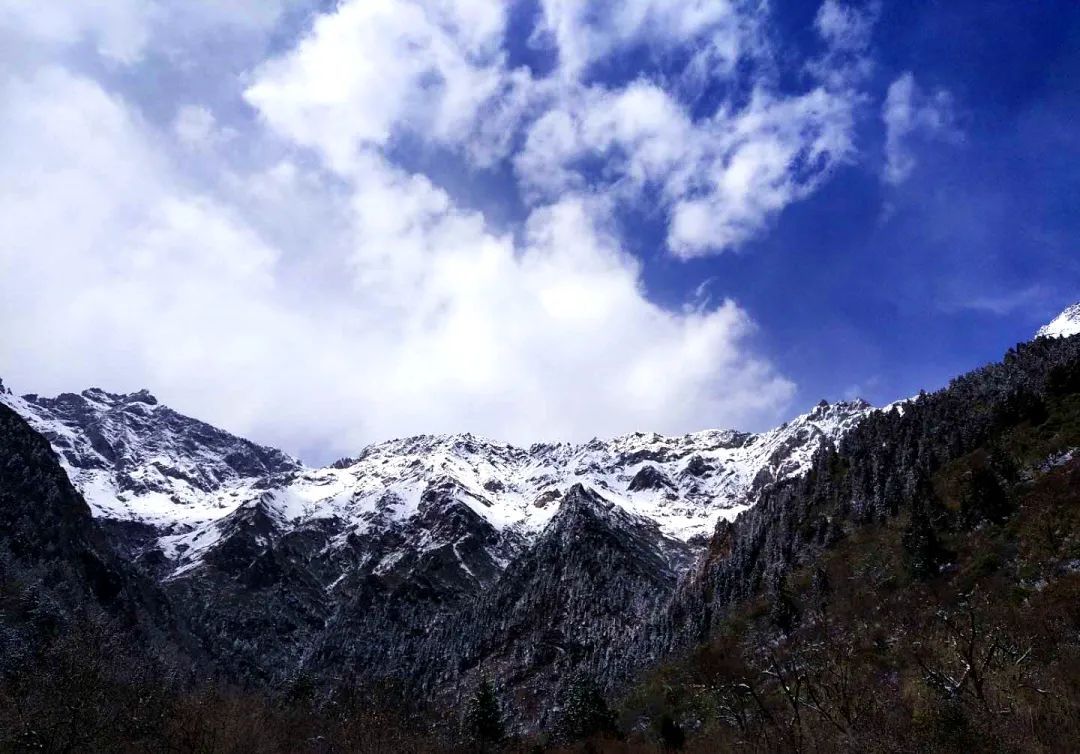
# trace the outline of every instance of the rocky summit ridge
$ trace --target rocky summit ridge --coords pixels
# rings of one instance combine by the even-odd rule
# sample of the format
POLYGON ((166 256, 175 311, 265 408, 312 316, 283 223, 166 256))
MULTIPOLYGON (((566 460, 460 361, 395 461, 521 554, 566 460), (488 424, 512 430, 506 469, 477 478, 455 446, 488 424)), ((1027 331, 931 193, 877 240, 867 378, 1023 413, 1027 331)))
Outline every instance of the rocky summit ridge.
MULTIPOLYGON (((768 484, 800 474, 821 445, 836 442, 873 408, 862 400, 822 403, 778 428, 760 434, 714 429, 675 437, 640 432, 581 444, 545 443, 523 448, 467 434, 417 436, 373 444, 351 457, 322 468, 309 467, 281 452, 237 437, 160 404, 147 390, 120 395, 93 388, 52 398, 3 392, 0 399, 49 439, 71 479, 97 518, 149 527, 153 537, 145 546, 158 551, 176 572, 197 568, 208 551, 219 544, 235 519, 258 507, 273 523, 270 538, 295 528, 316 525, 333 528, 342 539, 402 528, 424 529, 423 547, 430 547, 431 501, 461 505, 494 531, 493 563, 500 571, 514 550, 533 540, 558 511, 564 494, 576 484, 584 485, 621 509, 654 522, 664 537, 693 544, 709 536, 720 518, 730 519, 753 504, 754 494, 768 484)), ((387 570, 404 555, 394 550, 374 570, 387 570)))

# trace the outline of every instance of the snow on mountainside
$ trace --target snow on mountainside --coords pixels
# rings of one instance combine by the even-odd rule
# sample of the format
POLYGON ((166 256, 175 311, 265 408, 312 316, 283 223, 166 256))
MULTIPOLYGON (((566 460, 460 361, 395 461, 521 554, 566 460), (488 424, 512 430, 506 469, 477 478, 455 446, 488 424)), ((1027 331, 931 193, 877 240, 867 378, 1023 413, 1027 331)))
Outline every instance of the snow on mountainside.
POLYGON ((526 449, 465 434, 413 437, 370 445, 356 457, 322 468, 307 468, 283 453, 245 441, 159 405, 146 391, 120 396, 92 389, 51 399, 0 392, 0 400, 21 414, 51 441, 73 481, 98 517, 150 524, 160 532, 159 547, 181 572, 189 570, 243 521, 257 513, 270 529, 265 538, 309 526, 331 527, 339 546, 358 537, 390 537, 399 546, 381 554, 375 572, 391 570, 408 550, 428 551, 448 544, 438 519, 453 510, 491 529, 487 558, 498 566, 536 536, 554 516, 565 493, 579 482, 627 512, 654 521, 664 536, 685 542, 708 537, 720 516, 730 519, 753 503, 754 493, 766 484, 804 472, 815 451, 825 442, 835 442, 873 408, 863 401, 826 403, 774 430, 756 434, 714 429, 676 437, 637 433, 583 444, 538 444, 526 449))
POLYGON ((1076 303, 1062 311, 1057 317, 1037 331, 1036 337, 1067 337, 1080 333, 1080 303, 1076 303))
POLYGON ((246 491, 265 483, 269 476, 300 470, 303 465, 280 451, 255 444, 161 406, 147 390, 120 396, 93 387, 78 394, 66 393, 51 399, 35 395, 15 396, 0 383, 0 400, 25 418, 34 429, 48 438, 72 481, 86 499, 96 517, 147 523, 163 529, 188 526, 222 516, 234 509, 246 491))

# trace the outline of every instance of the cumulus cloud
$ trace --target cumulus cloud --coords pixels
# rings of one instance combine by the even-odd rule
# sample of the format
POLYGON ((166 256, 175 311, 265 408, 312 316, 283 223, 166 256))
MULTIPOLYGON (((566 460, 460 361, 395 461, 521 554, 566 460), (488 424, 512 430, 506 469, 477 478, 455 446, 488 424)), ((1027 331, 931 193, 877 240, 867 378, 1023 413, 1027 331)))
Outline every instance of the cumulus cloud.
POLYGON ((207 149, 227 141, 236 135, 233 129, 220 127, 215 116, 206 106, 188 104, 182 106, 178 109, 173 122, 173 129, 176 139, 184 146, 190 149, 207 149))
POLYGON ((913 149, 917 139, 955 139, 958 133, 955 123, 954 103, 951 95, 943 89, 930 93, 920 88, 911 72, 906 72, 891 83, 881 113, 886 129, 884 180, 892 184, 902 183, 910 176, 917 163, 913 149))
POLYGON ((546 31, 555 38, 564 79, 587 75, 589 65, 611 51, 642 43, 660 55, 675 51, 692 54, 678 79, 681 85, 723 82, 735 90, 744 85, 753 93, 746 99, 726 98, 709 115, 692 115, 695 98, 685 98, 685 86, 673 87, 642 78, 616 91, 595 83, 574 89, 528 128, 524 149, 514 158, 516 168, 529 197, 550 197, 573 186, 598 183, 586 170, 597 153, 605 157, 601 188, 618 199, 633 203, 647 186, 658 188, 668 214, 667 249, 683 259, 732 249, 761 234, 782 209, 814 192, 836 167, 852 160, 856 151, 852 138, 854 114, 862 98, 851 86, 864 76, 869 64, 865 52, 876 15, 876 5, 860 10, 833 0, 823 3, 814 23, 827 52, 806 67, 815 84, 803 93, 779 92, 774 82, 775 54, 763 29, 767 6, 759 2, 660 3, 649 0, 626 0, 612 4, 609 13, 597 14, 578 3, 550 0, 542 4, 546 31))
POLYGON ((501 49, 506 11, 502 3, 470 2, 419 3, 408 0, 351 1, 318 18, 309 34, 286 55, 263 65, 245 96, 277 130, 297 142, 316 149, 338 170, 348 170, 357 153, 370 146, 386 146, 399 128, 409 130, 433 141, 450 145, 468 144, 482 163, 497 157, 503 132, 497 125, 523 105, 529 76, 523 71, 515 75, 505 70, 501 49))
POLYGON ((842 3, 837 0, 825 0, 820 7, 815 18, 815 28, 834 50, 859 51, 865 50, 869 42, 879 9, 878 3, 872 3, 860 8, 842 3))
MULTIPOLYGON (((852 121, 859 98, 839 70, 851 66, 847 59, 817 66, 819 83, 800 93, 779 93, 772 80, 772 63, 751 68, 749 81, 735 81, 737 62, 764 58, 771 54, 760 32, 764 6, 753 2, 665 3, 637 0, 612 3, 601 12, 561 0, 544 1, 537 35, 550 37, 560 60, 555 74, 538 81, 527 69, 509 70, 501 45, 506 20, 494 12, 473 20, 473 4, 421 4, 409 0, 353 1, 322 17, 295 48, 261 68, 245 96, 276 131, 319 152, 332 170, 348 173, 357 154, 370 147, 388 148, 397 133, 419 134, 429 142, 460 149, 484 167, 506 156, 513 162, 525 200, 537 207, 566 191, 584 187, 632 205, 647 185, 661 187, 669 219, 668 248, 681 258, 719 252, 736 247, 761 233, 781 209, 813 192, 835 167, 853 158, 852 121), (590 63, 632 44, 645 44, 662 51, 693 51, 680 80, 702 76, 748 85, 754 94, 747 100, 724 99, 709 115, 692 115, 692 106, 673 89, 646 77, 616 89, 586 79, 590 63), (598 154, 606 161, 601 172, 594 172, 598 154)), ((830 1, 818 16, 817 28, 829 48, 850 51, 866 41, 873 18, 830 1)))
POLYGON ((820 88, 799 97, 779 100, 757 92, 746 110, 731 118, 716 119, 714 125, 723 135, 710 141, 716 151, 705 149, 705 166, 689 180, 690 189, 681 191, 673 209, 668 244, 679 256, 691 256, 715 249, 731 248, 759 234, 776 212, 814 191, 834 167, 850 158, 854 150, 851 138, 852 111, 850 102, 820 88))
POLYGON ((828 175, 830 169, 852 157, 852 103, 844 96, 820 87, 796 97, 776 97, 759 88, 741 109, 719 109, 712 117, 695 122, 678 102, 654 84, 638 81, 618 92, 591 89, 564 109, 552 109, 530 127, 524 147, 514 161, 524 186, 532 197, 553 197, 585 183, 585 177, 575 166, 603 156, 606 170, 618 176, 609 189, 613 195, 634 199, 648 186, 657 187, 670 213, 668 246, 676 256, 689 257, 732 248, 759 234, 778 210, 812 192, 828 175))
POLYGON ((850 95, 853 89, 869 78, 874 66, 870 48, 873 32, 880 10, 880 4, 875 1, 856 6, 844 3, 839 0, 824 0, 815 17, 814 27, 826 47, 819 56, 808 61, 806 69, 817 79, 835 90, 848 90, 850 95))
MULTIPOLYGON (((835 167, 853 158, 854 79, 813 74, 804 90, 782 92, 774 83, 760 2, 621 2, 587 14, 579 4, 545 0, 534 43, 554 45, 560 63, 545 77, 508 63, 506 5, 472 0, 348 0, 313 18, 296 39, 232 84, 249 109, 243 117, 218 111, 195 91, 163 107, 165 122, 154 122, 116 80, 99 81, 100 61, 137 69, 152 49, 180 49, 180 62, 197 53, 198 23, 264 36, 294 2, 244 3, 209 11, 197 21, 183 2, 114 3, 98 17, 78 5, 33 17, 0 0, 0 28, 43 48, 0 72, 0 306, 7 334, 0 342, 0 373, 15 387, 48 392, 95 384, 114 389, 152 388, 175 407, 264 441, 316 456, 353 452, 364 442, 412 433, 469 430, 511 440, 577 439, 641 429, 680 432, 712 426, 763 426, 785 412, 795 387, 755 350, 751 317, 732 300, 698 297, 679 309, 651 302, 639 261, 625 251, 617 218, 647 195, 659 197, 671 253, 687 257, 734 248, 765 231, 777 212, 815 191, 835 167), (499 229, 446 188, 398 163, 395 150, 402 136, 461 156, 472 170, 504 169, 520 193, 522 222, 499 229), (615 86, 590 77, 593 64, 637 44, 685 62, 671 77, 643 76, 615 86), (703 114, 687 94, 703 76, 746 87, 747 97, 724 99, 703 114), (81 68, 67 52, 89 43, 101 59, 81 68)), ((849 48, 853 20, 819 16, 819 31, 826 46, 849 48)))
POLYGON ((117 63, 133 63, 141 57, 150 35, 149 30, 155 11, 153 6, 140 0, 90 0, 71 4, 26 2, 22 0, 0 0, 0 30, 9 35, 17 35, 38 44, 62 48, 88 40, 104 58, 117 63))
MULTIPOLYGON (((414 432, 470 430, 523 441, 548 437, 582 438, 646 427, 672 432, 712 425, 745 425, 775 414, 789 400, 793 386, 745 348, 753 324, 731 301, 708 311, 668 312, 645 299, 636 260, 622 252, 595 199, 574 196, 532 212, 520 242, 491 232, 480 215, 462 210, 426 178, 397 169, 374 151, 359 155, 349 201, 349 239, 334 267, 349 283, 336 290, 296 288, 282 252, 221 197, 192 192, 157 150, 159 137, 120 100, 92 81, 56 67, 4 82, 0 136, 21 149, 0 165, 0 217, 7 231, 0 245, 6 336, 0 350, 8 382, 45 391, 96 383, 123 390, 149 384, 178 407, 295 450, 309 447, 348 453, 365 441, 414 432)), ((297 192, 295 172, 278 169, 279 192, 297 192)))
POLYGON ((534 34, 534 44, 549 41, 558 54, 560 75, 574 80, 587 72, 589 66, 607 55, 635 44, 644 44, 661 51, 693 44, 696 49, 693 66, 698 70, 703 64, 710 73, 729 73, 742 57, 760 53, 759 20, 764 5, 756 0, 692 0, 674 3, 663 0, 616 0, 606 4, 601 13, 593 6, 573 0, 541 0, 541 23, 534 34))

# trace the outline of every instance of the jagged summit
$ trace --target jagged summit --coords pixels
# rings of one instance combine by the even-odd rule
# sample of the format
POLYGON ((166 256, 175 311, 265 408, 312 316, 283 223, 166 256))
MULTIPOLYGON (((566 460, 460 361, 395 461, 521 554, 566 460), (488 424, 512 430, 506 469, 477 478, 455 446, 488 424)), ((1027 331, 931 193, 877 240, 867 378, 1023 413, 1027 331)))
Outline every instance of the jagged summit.
POLYGON ((33 394, 17 396, 9 391, 0 394, 0 400, 18 413, 51 442, 70 478, 88 502, 96 517, 147 523, 166 530, 217 518, 236 507, 239 488, 253 487, 272 476, 301 470, 301 464, 279 450, 263 447, 176 412, 160 403, 147 389, 125 394, 90 388, 78 393, 64 393, 50 399, 33 394))
POLYGON ((99 518, 152 526, 157 532, 157 546, 177 573, 195 568, 239 528, 232 520, 257 505, 274 525, 262 547, 291 532, 314 527, 338 533, 328 547, 345 548, 349 537, 395 543, 373 555, 376 570, 394 571, 398 562, 411 562, 410 548, 434 551, 447 544, 450 557, 477 568, 502 563, 534 539, 552 521, 575 486, 594 491, 623 512, 653 522, 664 537, 683 542, 704 542, 720 518, 735 518, 766 485, 805 472, 814 453, 825 443, 835 442, 873 408, 861 401, 824 403, 776 429, 759 434, 717 428, 673 437, 641 432, 582 443, 540 443, 524 448, 467 433, 413 436, 375 443, 324 468, 310 468, 275 449, 262 447, 169 409, 145 390, 123 395, 92 388, 51 398, 3 393, 0 398, 49 438, 72 479, 99 518), (448 517, 466 524, 469 535, 447 524, 448 517), (466 558, 460 543, 467 540, 475 552, 466 558))
MULTIPOLYGON (((82 397, 109 405, 121 405, 127 403, 142 403, 148 405, 157 405, 159 400, 144 388, 134 392, 125 394, 111 393, 101 388, 91 387, 79 393, 82 397)), ((61 398, 71 394, 61 394, 61 398)))
POLYGON ((1080 333, 1080 302, 1068 307, 1050 322, 1040 328, 1036 333, 1036 337, 1067 337, 1080 333))

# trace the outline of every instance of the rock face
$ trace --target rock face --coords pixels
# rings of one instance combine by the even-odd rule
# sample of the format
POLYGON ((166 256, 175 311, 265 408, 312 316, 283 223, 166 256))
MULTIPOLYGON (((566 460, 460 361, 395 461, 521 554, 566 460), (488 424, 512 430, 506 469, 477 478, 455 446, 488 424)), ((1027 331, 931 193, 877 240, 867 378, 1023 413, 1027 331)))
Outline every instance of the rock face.
POLYGON ((518 715, 548 725, 552 697, 581 671, 602 679, 616 679, 631 671, 630 657, 620 652, 631 627, 644 625, 667 602, 680 576, 694 559, 691 547, 665 536, 653 521, 628 512, 579 483, 566 492, 559 511, 531 548, 509 566, 500 580, 435 638, 452 649, 453 663, 466 678, 492 675, 517 689, 518 715))
POLYGON ((0 404, 0 670, 33 654, 39 643, 81 621, 104 620, 127 632, 140 646, 159 646, 185 641, 188 633, 175 620, 169 603, 155 584, 113 551, 106 535, 93 520, 89 507, 73 487, 48 442, 8 407, 0 404))
MULTIPOLYGON (((412 437, 368 446, 359 455, 324 468, 309 469, 285 454, 244 440, 163 407, 145 391, 122 396, 91 388, 81 393, 48 398, 0 393, 0 400, 22 415, 53 444, 74 484, 83 494, 97 519, 153 530, 153 544, 177 573, 197 567, 208 550, 218 545, 232 517, 258 504, 275 523, 274 532, 309 526, 344 526, 343 532, 366 538, 401 526, 428 531, 436 522, 431 509, 454 500, 477 515, 497 532, 482 538, 492 565, 501 570, 516 547, 535 538, 556 513, 561 495, 578 482, 594 488, 626 510, 653 519, 667 536, 686 541, 707 538, 719 517, 731 518, 746 507, 763 485, 801 473, 822 443, 834 442, 872 409, 862 401, 821 406, 776 430, 760 434, 713 430, 677 437, 637 434, 582 445, 542 444, 525 449, 466 435, 412 437)), ((377 570, 394 571, 402 553, 386 552, 377 570)))

